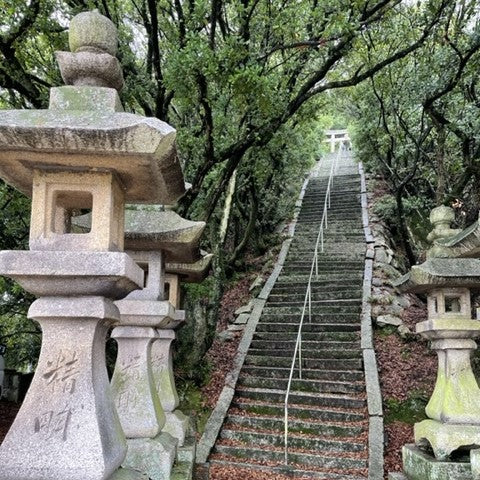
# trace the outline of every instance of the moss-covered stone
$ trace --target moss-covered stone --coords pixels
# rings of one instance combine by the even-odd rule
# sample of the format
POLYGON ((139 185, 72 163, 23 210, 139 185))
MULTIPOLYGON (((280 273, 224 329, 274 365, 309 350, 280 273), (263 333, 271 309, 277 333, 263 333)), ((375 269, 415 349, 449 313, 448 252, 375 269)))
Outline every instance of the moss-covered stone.
POLYGON ((469 463, 457 462, 452 462, 438 461, 432 456, 424 452, 414 445, 405 445, 402 450, 403 460, 404 472, 409 480, 473 480, 469 463))

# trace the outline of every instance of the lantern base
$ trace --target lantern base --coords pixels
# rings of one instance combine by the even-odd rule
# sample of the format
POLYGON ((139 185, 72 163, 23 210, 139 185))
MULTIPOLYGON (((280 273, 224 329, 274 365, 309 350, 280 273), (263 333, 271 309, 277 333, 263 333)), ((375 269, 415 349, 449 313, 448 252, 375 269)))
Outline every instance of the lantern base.
POLYGON ((480 448, 480 426, 464 424, 447 424, 432 420, 425 420, 414 425, 414 435, 416 444, 420 446, 431 447, 437 460, 446 461, 453 452, 460 449, 467 451, 480 448))
POLYGON ((177 451, 177 440, 167 433, 161 433, 154 438, 136 439, 128 439, 127 442, 128 447, 127 454, 123 464, 124 468, 130 468, 146 474, 149 479, 154 480, 169 480, 177 451))
POLYGON ((404 475, 389 476, 393 479, 398 480, 403 478, 407 480, 451 480, 455 479, 470 480, 474 480, 479 477, 474 477, 471 470, 471 464, 467 462, 439 461, 433 456, 425 452, 415 445, 404 445, 402 452, 403 460, 404 475))

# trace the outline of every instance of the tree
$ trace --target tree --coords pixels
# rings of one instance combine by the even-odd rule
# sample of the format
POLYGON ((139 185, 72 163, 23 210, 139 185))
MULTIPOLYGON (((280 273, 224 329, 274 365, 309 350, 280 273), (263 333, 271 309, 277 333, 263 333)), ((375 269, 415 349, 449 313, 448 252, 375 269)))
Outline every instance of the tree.
MULTIPOLYGON (((478 180, 478 117, 478 104, 475 99, 477 80, 475 73, 479 60, 480 40, 477 7, 473 1, 450 5, 444 20, 438 26, 435 33, 421 47, 407 57, 385 69, 350 95, 351 105, 349 110, 356 119, 356 142, 359 156, 371 170, 385 178, 395 199, 395 209, 389 219, 400 238, 410 263, 415 263, 416 258, 414 253, 415 233, 420 233, 425 241, 425 228, 415 231, 415 224, 428 217, 428 210, 436 204, 464 204, 467 198, 472 199, 472 187, 478 180), (421 211, 419 217, 413 210, 421 211)), ((470 212, 463 210, 463 222, 471 222, 478 209, 478 198, 470 212)), ((403 22, 397 24, 397 28, 411 30, 411 19, 405 18, 403 22)))
MULTIPOLYGON (((126 84, 121 96, 127 110, 162 119, 175 126, 186 178, 193 186, 176 207, 183 216, 209 221, 208 247, 218 253, 216 269, 220 273, 240 267, 241 254, 250 247, 260 252, 268 247, 268 239, 280 218, 285 217, 292 202, 291 191, 299 186, 304 169, 318 154, 318 147, 309 140, 317 133, 321 111, 330 100, 329 91, 357 85, 420 48, 449 16, 449 0, 429 0, 416 7, 403 0, 299 0, 295 2, 266 0, 68 0, 30 0, 29 5, 14 0, 0 15, 3 28, 0 35, 0 100, 4 107, 46 107, 49 86, 61 84, 53 59, 53 50, 67 48, 67 20, 80 11, 96 7, 119 27, 120 43, 119 57, 123 65, 126 84), (407 34, 391 27, 407 15, 414 29, 407 34), (217 233, 223 218, 228 218, 226 237, 220 242, 217 233), (233 192, 231 207, 225 209, 223 203, 229 184, 233 192), (281 213, 272 206, 272 199, 287 210, 281 213), (359 51, 369 52, 367 57, 358 56, 359 51)), ((217 305, 224 283, 219 281, 213 290, 213 303, 217 305)))

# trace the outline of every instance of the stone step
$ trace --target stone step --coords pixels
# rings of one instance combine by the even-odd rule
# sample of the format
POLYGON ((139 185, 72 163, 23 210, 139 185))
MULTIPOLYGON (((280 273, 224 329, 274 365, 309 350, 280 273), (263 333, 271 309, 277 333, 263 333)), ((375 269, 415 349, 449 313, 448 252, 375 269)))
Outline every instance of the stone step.
MULTIPOLYGON (((303 449, 315 451, 319 450, 333 452, 360 452, 364 451, 366 447, 364 443, 356 441, 352 438, 344 441, 333 438, 320 436, 312 437, 291 433, 288 437, 289 446, 293 449, 303 449)), ((224 427, 220 434, 220 438, 236 441, 249 445, 265 446, 284 447, 284 442, 283 435, 276 434, 275 432, 261 432, 241 430, 230 430, 224 427)))
MULTIPOLYGON (((346 261, 353 261, 360 262, 364 261, 365 255, 365 246, 362 245, 355 247, 351 245, 338 248, 331 246, 326 250, 325 248, 323 253, 319 244, 318 251, 318 260, 321 261, 325 258, 331 259, 335 259, 341 262, 346 261), (352 258, 355 260, 350 260, 352 258)), ((314 245, 304 249, 294 248, 290 249, 286 261, 289 262, 290 260, 301 261, 312 261, 315 253, 314 245)))
MULTIPOLYGON (((224 451, 218 453, 222 453, 222 459, 218 459, 213 456, 210 460, 211 465, 217 465, 224 467, 240 468, 252 470, 252 479, 259 475, 253 472, 259 472, 268 473, 272 475, 285 475, 291 478, 309 478, 325 480, 366 480, 365 476, 353 476, 349 474, 345 477, 345 473, 333 473, 322 470, 324 469, 312 470, 304 467, 298 462, 292 462, 296 467, 286 466, 280 460, 273 460, 278 462, 278 465, 268 466, 262 463, 266 459, 259 458, 257 463, 253 463, 256 459, 248 456, 248 460, 243 460, 245 454, 248 455, 248 452, 238 448, 232 447, 224 447, 235 449, 236 452, 242 451, 239 456, 242 460, 241 463, 234 454, 225 453, 224 451)), ((293 454, 292 458, 298 459, 297 454, 293 454)), ((279 453, 278 457, 282 457, 279 453)))
MULTIPOLYGON (((357 313, 335 313, 315 314, 309 315, 308 311, 306 311, 302 328, 302 332, 310 332, 308 325, 319 325, 323 324, 336 325, 338 329, 325 330, 328 331, 350 331, 352 330, 342 328, 342 324, 353 324, 357 323, 360 327, 360 315, 357 313)), ((292 323, 296 325, 295 331, 298 331, 300 323, 301 315, 300 313, 294 314, 277 314, 266 314, 261 317, 259 323, 275 323, 279 325, 286 323, 292 323)))
MULTIPOLYGON (((360 302, 356 299, 351 299, 356 301, 355 302, 347 303, 341 303, 339 299, 337 304, 327 302, 334 302, 334 300, 312 300, 310 307, 306 306, 311 309, 311 314, 333 313, 358 314, 360 311, 360 302)), ((299 308, 301 312, 305 303, 304 297, 303 299, 296 301, 287 301, 287 300, 276 302, 273 300, 269 299, 266 308, 274 308, 281 309, 285 313, 292 313, 284 309, 299 308)))
MULTIPOLYGON (((332 300, 346 300, 354 298, 360 298, 362 293, 361 288, 354 289, 350 287, 339 287, 329 290, 321 289, 317 287, 316 289, 312 288, 311 299, 314 302, 332 300)), ((273 291, 268 298, 269 304, 270 302, 277 303, 282 303, 303 302, 306 294, 306 285, 301 292, 288 292, 277 293, 273 291)))
MULTIPOLYGON (((332 358, 310 358, 303 356, 302 361, 302 367, 309 369, 342 370, 357 370, 361 371, 363 363, 361 358, 348 358, 344 359, 332 358)), ((289 356, 274 356, 270 357, 263 355, 254 355, 253 353, 249 353, 245 359, 245 365, 268 366, 287 368, 291 368, 292 360, 293 355, 289 356)))
MULTIPOLYGON (((302 379, 338 381, 343 382, 363 382, 364 378, 363 372, 358 371, 332 370, 302 369, 302 379)), ((290 372, 290 368, 284 368, 265 366, 266 367, 250 366, 245 365, 242 369, 242 374, 269 378, 272 379, 288 379, 290 372)), ((293 374, 294 379, 298 378, 299 374, 298 368, 295 368, 293 374)))
MULTIPOLYGON (((355 221, 343 220, 334 223, 330 222, 327 227, 324 225, 324 240, 327 235, 332 238, 335 234, 353 236, 362 235, 363 233, 362 225, 360 221, 355 221)), ((295 228, 295 232, 298 236, 298 232, 302 233, 302 238, 298 238, 298 240, 316 240, 320 226, 320 222, 312 222, 306 223, 299 222, 295 228)))
MULTIPOLYGON (((304 360, 315 359, 355 359, 363 357, 359 348, 353 349, 339 349, 341 348, 324 349, 308 348, 302 347, 302 356, 304 360)), ((265 346, 260 346, 256 347, 250 347, 249 351, 249 355, 256 356, 277 357, 275 358, 286 357, 290 359, 293 357, 294 349, 293 345, 291 348, 282 350, 274 348, 270 349, 265 346)))
MULTIPOLYGON (((358 436, 365 432, 366 428, 365 422, 345 424, 328 423, 315 421, 309 421, 293 419, 289 419, 288 424, 289 433, 309 434, 313 435, 333 437, 347 437, 358 436)), ((283 417, 259 416, 248 416, 229 414, 227 417, 225 427, 228 429, 233 429, 238 426, 250 429, 267 430, 274 432, 284 432, 285 425, 283 417)))
MULTIPOLYGON (((302 339, 305 343, 306 341, 319 342, 338 342, 339 344, 343 342, 360 342, 360 337, 357 332, 307 332, 302 329, 302 339)), ((297 338, 297 332, 260 332, 256 331, 252 340, 261 340, 281 342, 295 342, 297 338)))
MULTIPOLYGON (((330 268, 334 268, 354 270, 357 269, 360 271, 364 271, 364 261, 357 261, 347 260, 329 257, 327 254, 322 256, 317 259, 318 269, 330 268)), ((308 260, 292 260, 288 261, 284 264, 284 268, 300 267, 306 269, 310 269, 313 259, 308 260)))
MULTIPOLYGON (((329 295, 333 292, 337 292, 343 294, 350 292, 357 292, 357 295, 352 296, 359 297, 358 293, 361 289, 363 283, 360 279, 354 282, 351 281, 344 284, 336 282, 312 282, 311 286, 312 294, 327 294, 329 295)), ((275 295, 283 295, 287 294, 298 295, 305 294, 308 283, 304 282, 305 283, 283 283, 275 285, 271 291, 270 296, 275 295)))
MULTIPOLYGON (((360 393, 365 391, 365 385, 361 382, 349 382, 321 380, 303 379, 292 379, 291 389, 296 392, 327 393, 350 394, 360 393)), ((274 389, 280 389, 287 390, 288 378, 283 379, 252 376, 244 374, 240 376, 237 385, 248 387, 274 389)))
MULTIPOLYGON (((289 403, 288 411, 289 419, 315 420, 325 422, 359 422, 364 421, 366 417, 362 409, 351 409, 335 407, 331 409, 327 407, 320 408, 313 405, 297 405, 289 403)), ((268 415, 283 418, 284 414, 284 403, 275 403, 263 402, 236 396, 232 402, 232 407, 248 414, 259 415, 268 415)))
MULTIPOLYGON (((302 332, 302 349, 307 350, 312 350, 321 351, 326 350, 355 351, 360 349, 360 342, 358 338, 353 342, 339 341, 329 340, 325 341, 317 340, 307 340, 303 335, 303 330, 302 332)), ((269 338, 254 338, 251 343, 251 349, 283 350, 293 352, 296 342, 296 338, 289 340, 276 340, 269 338)))
MULTIPOLYGON (((311 311, 313 317, 324 314, 350 314, 352 315, 359 314, 361 310, 361 306, 357 299, 356 303, 335 305, 331 304, 322 304, 319 302, 312 302, 311 311)), ((290 315, 300 315, 303 310, 303 301, 298 305, 291 305, 285 304, 281 305, 267 304, 264 308, 264 314, 283 315, 281 316, 290 315)), ((316 321, 312 317, 312 322, 316 321)))
MULTIPOLYGON (((340 282, 350 282, 355 285, 362 284, 363 280, 364 272, 353 271, 355 272, 338 272, 327 274, 320 271, 317 277, 314 273, 311 278, 311 283, 314 287, 317 283, 321 285, 329 278, 333 283, 340 282)), ((310 276, 310 272, 307 274, 289 273, 282 271, 277 281, 278 285, 288 284, 293 286, 302 285, 307 286, 310 276)))
MULTIPOLYGON (((302 330, 303 334, 307 333, 330 332, 359 332, 361 327, 360 320, 354 323, 304 323, 302 330)), ((257 327, 257 332, 284 332, 297 333, 299 328, 298 322, 294 323, 287 321, 284 322, 286 323, 272 322, 271 318, 261 320, 257 327)))
MULTIPOLYGON (((333 206, 327 210, 326 218, 327 220, 327 224, 331 224, 337 221, 340 225, 345 221, 359 223, 361 226, 362 220, 362 214, 360 205, 356 206, 341 208, 336 208, 333 206)), ((310 223, 320 223, 324 217, 323 209, 313 210, 306 211, 302 210, 297 217, 297 224, 310 223)))
MULTIPOLYGON (((314 274, 311 279, 311 284, 313 287, 318 286, 320 287, 333 285, 348 286, 354 285, 355 286, 363 284, 363 272, 338 272, 329 276, 319 272, 318 276, 314 274)), ((307 286, 309 279, 309 273, 304 275, 287 275, 283 272, 281 272, 275 284, 274 288, 291 286, 295 287, 300 285, 307 286)))

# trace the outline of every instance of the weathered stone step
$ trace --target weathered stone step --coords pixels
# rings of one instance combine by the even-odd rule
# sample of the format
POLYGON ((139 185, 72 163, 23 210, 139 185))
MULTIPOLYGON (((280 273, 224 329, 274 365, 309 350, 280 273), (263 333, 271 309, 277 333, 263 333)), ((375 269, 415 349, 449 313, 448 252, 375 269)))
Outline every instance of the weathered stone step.
MULTIPOLYGON (((328 223, 339 222, 340 224, 344 222, 342 221, 356 222, 361 224, 362 220, 362 214, 360 205, 339 208, 333 205, 328 209, 326 217, 328 223)), ((297 224, 312 222, 319 223, 324 216, 323 209, 313 210, 305 210, 307 211, 302 210, 297 217, 297 224)))
MULTIPOLYGON (((363 273, 363 269, 361 270, 357 268, 355 269, 346 269, 341 266, 329 266, 327 267, 319 268, 319 275, 326 275, 338 273, 340 271, 348 271, 358 273, 363 273)), ((284 276, 294 275, 295 276, 301 274, 310 274, 310 267, 306 268, 304 267, 300 267, 285 265, 282 270, 284 276)), ((314 271, 312 273, 312 277, 316 275, 314 271)))
MULTIPOLYGON (((303 368, 333 370, 362 370, 362 360, 359 358, 349 358, 345 359, 331 358, 308 358, 303 355, 302 362, 303 368)), ((289 368, 291 367, 292 359, 293 355, 288 357, 284 356, 278 356, 270 357, 262 355, 255 355, 250 353, 246 356, 245 363, 246 365, 269 366, 289 368)))
MULTIPOLYGON (((312 288, 311 301, 343 300, 346 300, 354 298, 360 298, 362 292, 360 288, 354 289, 350 287, 336 287, 335 289, 327 290, 325 286, 321 289, 317 287, 316 290, 312 288)), ((268 302, 279 303, 284 302, 288 303, 297 302, 303 302, 306 294, 306 285, 301 292, 297 292, 293 291, 288 293, 286 291, 282 293, 277 293, 272 291, 268 298, 268 302)))
MULTIPOLYGON (((359 320, 354 323, 308 323, 308 318, 306 323, 304 323, 302 330, 303 333, 334 332, 359 332, 361 326, 359 320)), ((257 326, 257 332, 285 332, 298 333, 299 324, 297 320, 294 324, 291 320, 284 323, 274 322, 270 316, 270 318, 261 320, 257 326)))
MULTIPOLYGON (((303 341, 324 342, 357 342, 361 339, 357 332, 307 332, 302 329, 302 337, 303 341)), ((295 342, 297 338, 297 332, 257 332, 254 335, 253 340, 280 341, 291 342, 295 342)))
MULTIPOLYGON (((355 236, 363 234, 362 226, 361 222, 357 221, 349 222, 351 221, 343 221, 333 224, 329 223, 327 228, 324 227, 324 239, 327 235, 331 237, 336 236, 336 234, 350 236, 355 236)), ((312 222, 310 223, 299 223, 296 225, 295 232, 298 236, 298 232, 302 233, 302 238, 297 239, 302 241, 307 240, 316 240, 319 228, 320 227, 319 222, 312 222)))
MULTIPOLYGON (((339 247, 336 245, 330 245, 327 250, 321 251, 321 245, 318 246, 318 255, 320 261, 323 257, 339 259, 341 261, 349 261, 348 259, 354 257, 359 262, 364 259, 365 250, 365 246, 354 246, 356 244, 339 247)), ((313 259, 315 251, 315 244, 314 244, 302 249, 296 248, 290 249, 287 258, 287 262, 290 259, 304 259, 304 261, 313 259)))
MULTIPOLYGON (((346 294, 349 292, 356 292, 357 294, 352 297, 359 297, 358 293, 361 289, 362 285, 362 280, 358 280, 343 284, 335 282, 336 283, 324 282, 316 282, 311 284, 312 294, 319 294, 317 295, 325 294, 329 295, 332 293, 337 292, 342 294, 346 294)), ((309 283, 305 282, 306 283, 295 283, 291 284, 287 283, 278 284, 271 289, 270 298, 273 295, 283 295, 287 294, 298 295, 305 295, 306 289, 309 283)))
MULTIPOLYGON (((338 341, 330 340, 325 341, 317 340, 307 340, 303 335, 303 330, 302 333, 302 348, 305 350, 314 350, 318 351, 327 350, 360 350, 360 342, 358 338, 353 342, 338 341)), ((296 338, 291 340, 277 340, 269 338, 254 338, 251 344, 251 348, 256 349, 263 349, 293 351, 296 343, 296 338)))
MULTIPOLYGON (((262 464, 263 459, 258 459, 259 463, 251 463, 255 461, 254 457, 249 457, 249 460, 240 462, 234 455, 230 455, 231 459, 225 460, 225 457, 230 454, 222 452, 222 459, 217 459, 214 455, 209 462, 213 465, 218 465, 223 467, 244 468, 252 470, 252 479, 257 475, 253 472, 259 472, 282 475, 286 475, 292 478, 309 478, 325 480, 366 480, 366 477, 360 476, 353 476, 349 474, 346 477, 344 473, 336 473, 326 472, 322 469, 318 470, 310 470, 306 467, 301 469, 301 464, 295 463, 295 467, 290 466, 288 467, 281 464, 281 460, 278 460, 279 465, 275 466, 269 466, 262 464)), ((248 455, 242 450, 241 458, 243 458, 243 454, 248 455)), ((234 449, 236 447, 225 447, 234 449)))
MULTIPOLYGON (((329 223, 328 228, 323 230, 323 238, 324 244, 330 241, 339 240, 343 237, 349 240, 353 238, 356 240, 364 238, 364 230, 360 221, 350 224, 343 222, 334 225, 329 223)), ((295 244, 302 244, 307 245, 309 242, 313 250, 319 235, 320 222, 312 222, 310 223, 303 223, 297 224, 295 231, 298 236, 295 241, 295 244)), ((321 235, 320 233, 319 245, 321 245, 321 235)))
MULTIPOLYGON (((360 305, 358 301, 356 302, 341 304, 328 303, 329 300, 322 301, 316 300, 311 303, 311 314, 331 313, 358 314, 360 305)), ((270 299, 267 304, 267 308, 273 308, 282 309, 281 311, 285 313, 291 313, 290 310, 286 310, 284 309, 298 308, 302 311, 304 304, 304 299, 296 301, 284 301, 276 302, 270 299)), ((276 313, 279 313, 278 309, 276 313)))
MULTIPOLYGON (((289 419, 288 428, 291 433, 309 434, 321 436, 336 437, 350 437, 359 435, 365 432, 365 423, 350 424, 346 425, 293 419, 289 419)), ((277 431, 283 433, 285 424, 283 416, 279 418, 266 416, 246 416, 230 414, 227 417, 226 429, 233 428, 238 426, 263 430, 277 431)))
MULTIPOLYGON (((297 448, 311 450, 319 450, 333 452, 361 452, 365 450, 365 444, 362 442, 358 442, 353 439, 343 441, 326 437, 308 437, 291 433, 288 438, 289 446, 293 449, 297 448)), ((231 430, 223 428, 220 435, 221 438, 240 442, 249 445, 282 447, 284 443, 283 435, 273 433, 238 430, 231 430)))
MULTIPOLYGON (((293 379, 291 386, 291 390, 298 392, 352 394, 364 392, 365 388, 364 384, 360 382, 349 382, 305 379, 293 379)), ((239 377, 238 384, 245 387, 276 389, 287 389, 288 379, 270 378, 252 376, 244 374, 239 377)))
MULTIPOLYGON (((348 272, 339 272, 329 275, 319 272, 318 277, 315 273, 312 275, 311 282, 312 286, 339 285, 348 286, 362 284, 364 272, 354 271, 348 272)), ((299 285, 307 285, 310 275, 309 274, 287 275, 283 272, 281 272, 275 285, 276 287, 280 287, 290 285, 296 286, 299 285)))
MULTIPOLYGON (((337 381, 344 382, 363 382, 364 378, 364 374, 360 371, 330 370, 306 369, 302 369, 302 378, 304 379, 337 381)), ((245 365, 242 369, 242 374, 271 378, 288 379, 290 374, 290 368, 284 368, 265 366, 266 367, 250 366, 245 365)), ((298 368, 295 368, 293 374, 293 378, 298 378, 299 374, 298 368)))
MULTIPOLYGON (((330 281, 332 286, 349 286, 358 287, 359 285, 363 285, 363 272, 345 272, 345 276, 338 272, 330 274, 332 278, 321 272, 320 271, 318 276, 313 273, 311 280, 312 289, 314 287, 325 288, 330 281)), ((292 288, 307 287, 310 275, 303 275, 288 273, 283 271, 277 280, 276 285, 277 287, 281 287, 290 285, 292 288)))
MULTIPOLYGON (((361 358, 361 351, 359 348, 351 349, 342 349, 338 348, 326 349, 308 349, 302 346, 302 356, 305 360, 312 359, 354 359, 361 358)), ((249 355, 255 356, 282 357, 292 358, 294 351, 294 347, 287 349, 280 350, 278 349, 270 349, 267 347, 259 346, 255 348, 250 347, 249 351, 249 355)))
MULTIPOLYGON (((330 268, 336 268, 353 270, 357 269, 360 271, 364 271, 364 261, 356 261, 334 258, 328 258, 325 255, 318 258, 317 263, 319 269, 330 268)), ((289 268, 296 267, 300 267, 309 271, 312 264, 312 259, 306 261, 304 260, 291 260, 286 262, 284 266, 289 268)))
MULTIPOLYGON (((339 328, 334 328, 322 331, 351 331, 349 328, 345 329, 340 326, 346 323, 351 324, 359 323, 357 324, 360 325, 360 315, 357 313, 353 314, 349 313, 338 313, 312 314, 310 318, 308 311, 306 311, 302 332, 307 332, 311 331, 306 325, 324 324, 335 325, 339 328)), ((291 323, 296 324, 298 330, 301 317, 301 313, 293 314, 266 314, 261 317, 259 324, 266 322, 280 325, 284 323, 291 323)))
MULTIPOLYGON (((294 418, 307 420, 310 419, 326 422, 360 422, 365 420, 365 416, 363 410, 353 409, 344 409, 336 407, 331 409, 326 407, 320 408, 316 408, 312 405, 296 405, 289 402, 288 413, 290 419, 294 418)), ((241 410, 246 414, 263 415, 269 415, 283 418, 284 414, 284 407, 283 403, 272 403, 256 401, 251 399, 239 397, 234 397, 231 405, 235 408, 241 410)))
MULTIPOLYGON (((347 244, 356 245, 360 242, 364 242, 365 240, 364 232, 356 234, 348 234, 324 235, 324 252, 328 253, 330 246, 335 246, 339 244, 345 245, 347 244)), ((298 247, 304 249, 314 249, 316 242, 317 236, 313 234, 311 238, 298 238, 292 242, 292 246, 296 248, 298 247)), ((320 241, 319 244, 320 247, 320 241)))
MULTIPOLYGON (((313 317, 317 315, 328 314, 360 314, 361 306, 358 301, 356 303, 339 305, 327 304, 322 304, 319 302, 312 302, 311 311, 313 317)), ((303 310, 303 302, 298 305, 278 305, 268 304, 264 308, 265 314, 282 315, 297 314, 301 314, 303 310)), ((312 317, 312 323, 314 320, 312 317)))

